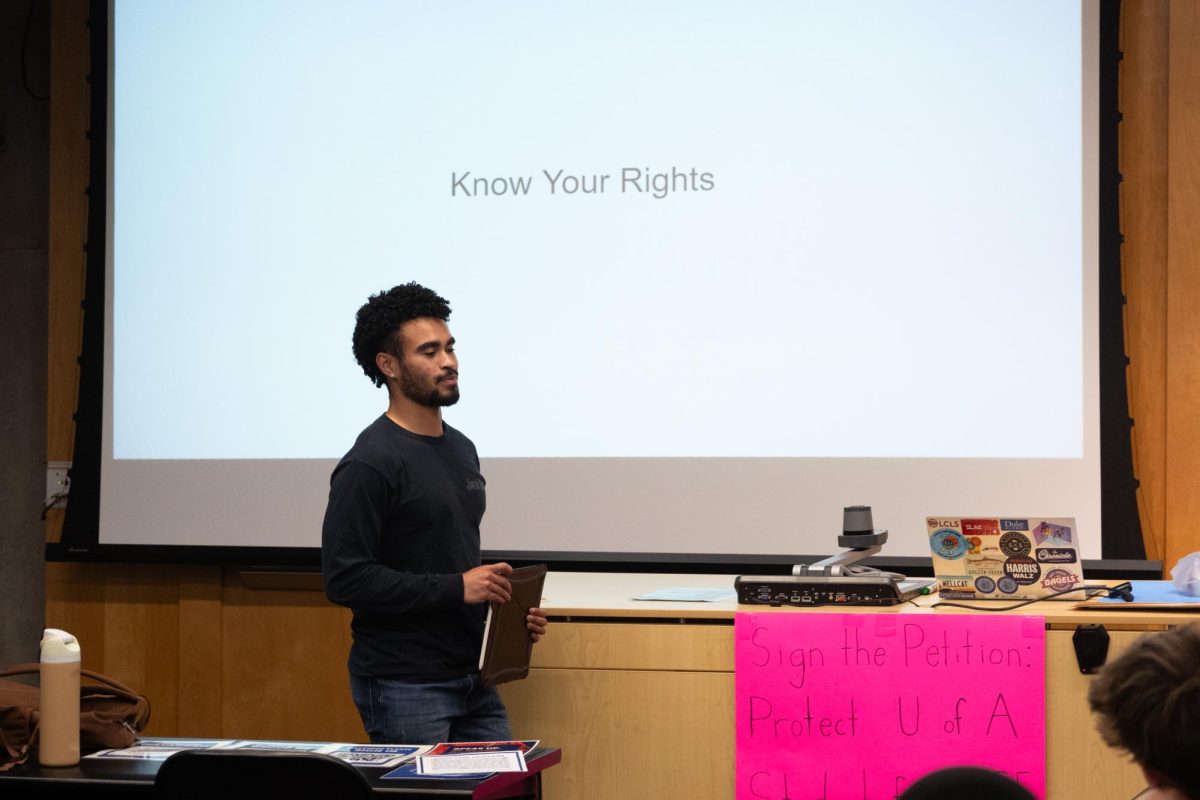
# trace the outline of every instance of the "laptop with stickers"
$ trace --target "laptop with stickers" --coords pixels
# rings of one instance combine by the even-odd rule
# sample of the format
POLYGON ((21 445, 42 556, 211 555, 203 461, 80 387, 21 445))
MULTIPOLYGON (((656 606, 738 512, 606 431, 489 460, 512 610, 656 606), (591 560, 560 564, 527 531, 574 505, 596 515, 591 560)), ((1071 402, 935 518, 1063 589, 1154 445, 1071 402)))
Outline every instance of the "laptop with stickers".
POLYGON ((944 599, 1011 599, 1040 597, 1083 585, 1083 578, 1077 526, 1073 518, 1049 517, 987 517, 931 516, 926 519, 934 572, 939 584, 939 596, 944 599))

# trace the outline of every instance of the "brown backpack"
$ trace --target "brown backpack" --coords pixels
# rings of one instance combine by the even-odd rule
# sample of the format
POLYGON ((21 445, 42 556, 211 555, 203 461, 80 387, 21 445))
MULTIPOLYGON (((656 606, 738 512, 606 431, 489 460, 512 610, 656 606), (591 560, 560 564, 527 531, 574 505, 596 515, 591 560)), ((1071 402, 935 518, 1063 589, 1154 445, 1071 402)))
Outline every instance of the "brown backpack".
MULTIPOLYGON (((80 683, 80 750, 85 753, 107 748, 118 748, 131 746, 150 719, 150 705, 147 698, 109 677, 87 670, 81 670, 81 677, 91 683, 80 683)), ((41 674, 38 663, 26 663, 0 669, 0 773, 24 761, 36 750, 41 692, 38 687, 15 681, 2 679, 8 676, 41 674)))

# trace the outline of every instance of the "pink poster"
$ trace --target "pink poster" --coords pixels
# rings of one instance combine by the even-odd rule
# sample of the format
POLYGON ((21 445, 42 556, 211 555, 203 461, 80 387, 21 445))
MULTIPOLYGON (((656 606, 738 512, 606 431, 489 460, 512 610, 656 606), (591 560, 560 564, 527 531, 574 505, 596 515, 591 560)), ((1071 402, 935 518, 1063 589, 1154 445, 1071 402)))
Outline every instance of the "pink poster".
POLYGON ((737 800, 893 800, 922 775, 945 766, 970 765, 994 768, 1020 781, 1038 797, 1045 798, 1045 619, 1025 616, 780 613, 737 613, 735 622, 736 660, 737 800))

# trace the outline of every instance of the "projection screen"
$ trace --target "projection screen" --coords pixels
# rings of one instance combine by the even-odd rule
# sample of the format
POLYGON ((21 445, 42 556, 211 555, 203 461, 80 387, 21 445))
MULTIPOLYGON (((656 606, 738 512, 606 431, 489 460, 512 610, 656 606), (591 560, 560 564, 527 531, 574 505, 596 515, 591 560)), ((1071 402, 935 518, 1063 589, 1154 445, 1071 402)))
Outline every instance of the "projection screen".
POLYGON ((491 551, 718 554, 827 553, 834 545, 844 505, 870 504, 892 555, 926 555, 926 515, 1075 516, 1087 558, 1100 557, 1096 184, 1097 8, 1077 2, 521 2, 115 2, 110 13, 109 227, 100 544, 317 547, 331 468, 387 403, 354 362, 349 346, 355 311, 371 293, 415 279, 451 300, 463 398, 444 418, 476 442, 488 483, 482 546, 491 551))

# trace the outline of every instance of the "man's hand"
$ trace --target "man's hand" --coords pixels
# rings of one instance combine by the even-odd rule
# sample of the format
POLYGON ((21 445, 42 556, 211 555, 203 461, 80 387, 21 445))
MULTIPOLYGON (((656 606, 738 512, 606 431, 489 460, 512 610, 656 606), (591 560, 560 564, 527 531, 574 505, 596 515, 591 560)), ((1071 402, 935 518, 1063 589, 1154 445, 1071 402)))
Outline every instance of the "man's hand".
POLYGON ((464 592, 464 603, 469 604, 477 604, 487 602, 506 602, 511 596, 511 585, 507 577, 512 573, 512 567, 506 563, 499 563, 475 568, 463 574, 464 592))
POLYGON ((541 637, 545 635, 548 623, 545 614, 541 608, 530 608, 526 619, 531 638, 535 642, 539 641, 541 637))

